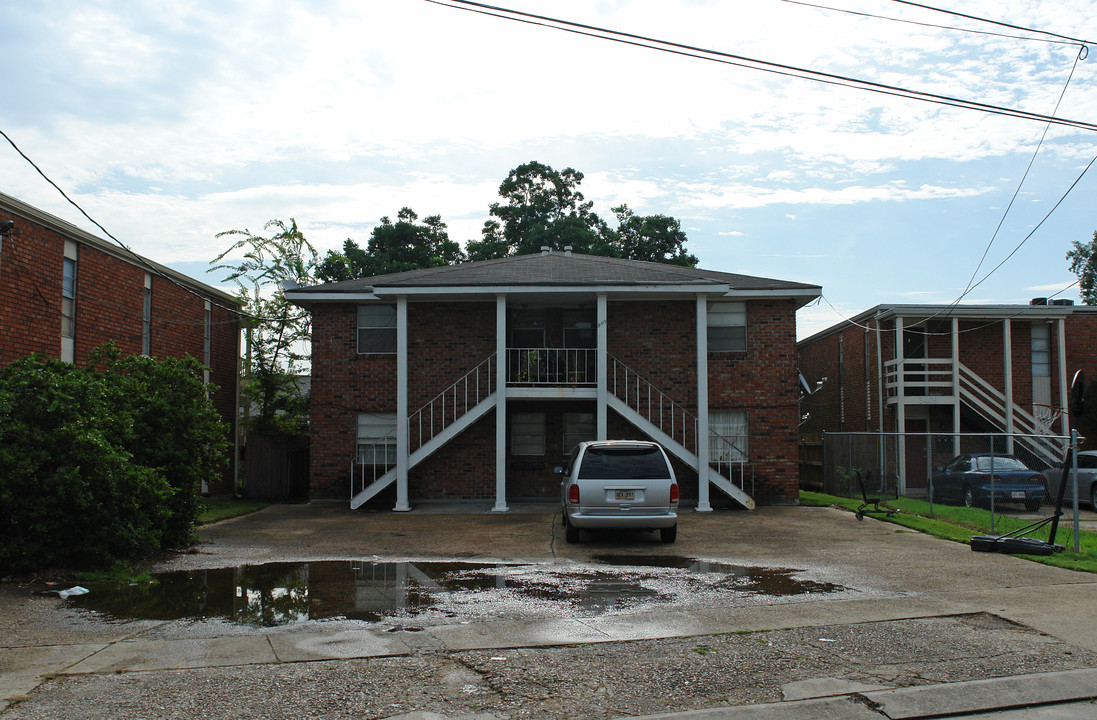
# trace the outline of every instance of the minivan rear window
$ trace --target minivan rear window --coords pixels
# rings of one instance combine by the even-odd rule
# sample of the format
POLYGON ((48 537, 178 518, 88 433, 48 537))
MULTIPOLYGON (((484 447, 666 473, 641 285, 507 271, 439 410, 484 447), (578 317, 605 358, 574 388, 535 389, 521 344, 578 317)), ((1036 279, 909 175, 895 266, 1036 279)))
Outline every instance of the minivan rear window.
POLYGON ((636 479, 669 478, 670 472, 662 453, 657 447, 607 447, 603 448, 593 447, 585 452, 578 475, 578 479, 636 479))

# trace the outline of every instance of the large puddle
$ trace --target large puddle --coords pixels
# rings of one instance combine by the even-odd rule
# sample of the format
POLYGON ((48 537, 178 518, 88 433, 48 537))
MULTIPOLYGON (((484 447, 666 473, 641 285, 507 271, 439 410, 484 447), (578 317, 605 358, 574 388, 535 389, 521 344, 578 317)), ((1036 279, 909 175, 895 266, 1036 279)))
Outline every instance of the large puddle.
POLYGON ((849 589, 835 584, 798 578, 799 570, 731 565, 678 557, 602 556, 592 565, 494 564, 451 562, 414 562, 328 561, 248 565, 232 568, 161 573, 144 583, 85 583, 90 593, 68 599, 71 604, 117 619, 218 620, 254 626, 278 626, 308 621, 345 619, 375 622, 433 615, 440 619, 480 619, 518 614, 566 614, 589 617, 632 609, 642 605, 701 605, 760 597, 782 597, 842 592, 849 589))

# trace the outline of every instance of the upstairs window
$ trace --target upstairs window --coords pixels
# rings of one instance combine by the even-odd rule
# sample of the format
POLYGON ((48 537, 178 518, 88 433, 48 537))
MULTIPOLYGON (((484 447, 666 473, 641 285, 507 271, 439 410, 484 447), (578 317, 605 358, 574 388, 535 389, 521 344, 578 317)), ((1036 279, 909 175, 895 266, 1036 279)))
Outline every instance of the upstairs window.
POLYGON ((66 240, 64 245, 62 276, 61 299, 61 322, 60 357, 62 361, 72 363, 75 359, 75 324, 78 246, 74 241, 66 240))
POLYGON ((543 310, 524 310, 511 313, 510 334, 510 348, 546 348, 546 318, 543 310))
POLYGON ((142 332, 142 354, 145 356, 151 356, 151 314, 152 302, 151 273, 146 272, 145 277, 143 295, 142 332))
POLYGON ((1050 377, 1051 354, 1050 349, 1050 329, 1047 323, 1031 323, 1031 361, 1033 377, 1050 377))
POLYGON ((63 263, 62 300, 61 304, 62 326, 61 333, 63 337, 74 338, 75 302, 76 270, 76 258, 65 257, 63 263))
POLYGON ((357 354, 395 354, 397 350, 396 306, 380 305, 359 305, 357 312, 357 354))
POLYGON ((711 352, 746 352, 747 348, 745 302, 717 302, 710 304, 708 308, 707 331, 707 349, 711 352))

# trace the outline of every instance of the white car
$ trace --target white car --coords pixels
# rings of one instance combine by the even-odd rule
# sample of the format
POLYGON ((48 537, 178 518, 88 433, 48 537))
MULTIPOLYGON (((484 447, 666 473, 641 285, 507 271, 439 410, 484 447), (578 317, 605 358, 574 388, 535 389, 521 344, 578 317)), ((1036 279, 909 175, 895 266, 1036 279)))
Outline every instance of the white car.
MULTIPOLYGON (((1078 477, 1078 491, 1079 501, 1083 503, 1088 502, 1097 511, 1097 451, 1079 451, 1077 455, 1078 477)), ((1062 467, 1058 466, 1044 471, 1044 476, 1047 480, 1050 493, 1049 501, 1055 503, 1059 484, 1062 478, 1062 467)), ((1064 506, 1071 506, 1073 496, 1073 470, 1069 470, 1068 474, 1067 485, 1064 495, 1064 506)))
POLYGON ((614 440, 581 442, 572 450, 570 463, 564 472, 561 489, 566 541, 570 543, 579 542, 581 529, 625 529, 659 531, 661 542, 670 543, 676 540, 679 490, 669 459, 661 446, 655 442, 614 440))

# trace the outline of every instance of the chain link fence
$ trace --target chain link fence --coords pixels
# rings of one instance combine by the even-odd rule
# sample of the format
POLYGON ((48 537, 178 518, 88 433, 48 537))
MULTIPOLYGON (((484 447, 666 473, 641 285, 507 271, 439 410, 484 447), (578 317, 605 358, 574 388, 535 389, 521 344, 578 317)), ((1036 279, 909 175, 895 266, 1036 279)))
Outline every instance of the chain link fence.
MULTIPOLYGON (((992 514, 1036 518, 1053 512, 1063 475, 1062 465, 1070 439, 1057 435, 870 433, 862 432, 823 433, 821 472, 815 472, 816 487, 821 477, 822 493, 853 498, 888 499, 903 497, 919 499, 935 504, 976 507, 990 510, 992 514)), ((1071 514, 1074 506, 1074 482, 1071 474, 1065 488, 1063 506, 1064 514, 1071 514)), ((1087 494, 1078 498, 1081 505, 1088 506, 1091 497, 1087 494)))

